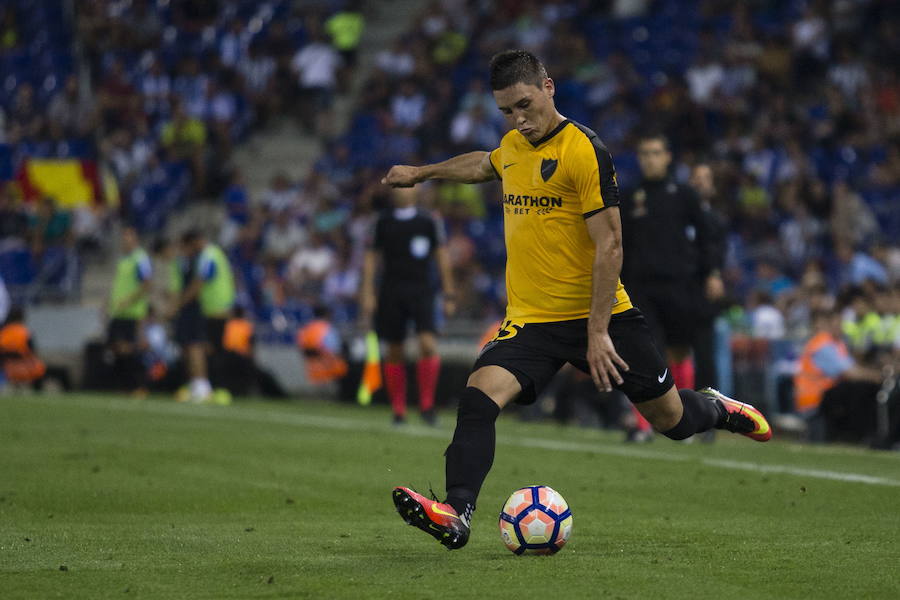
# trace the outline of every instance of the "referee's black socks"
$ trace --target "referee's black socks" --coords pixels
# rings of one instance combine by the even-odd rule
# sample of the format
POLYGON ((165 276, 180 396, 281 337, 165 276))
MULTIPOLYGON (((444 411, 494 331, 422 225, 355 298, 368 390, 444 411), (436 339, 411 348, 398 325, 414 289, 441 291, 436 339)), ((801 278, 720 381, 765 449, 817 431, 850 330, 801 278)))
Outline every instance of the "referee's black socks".
POLYGON ((445 452, 446 462, 446 479, 447 501, 461 516, 472 511, 484 480, 493 463, 495 448, 495 422, 501 410, 494 401, 477 387, 467 387, 463 392, 459 404, 456 429, 451 443, 445 452))
POLYGON ((683 413, 680 421, 676 426, 661 433, 673 440, 683 440, 693 435, 716 427, 723 418, 717 402, 706 396, 690 389, 680 389, 679 393, 683 406, 683 413))

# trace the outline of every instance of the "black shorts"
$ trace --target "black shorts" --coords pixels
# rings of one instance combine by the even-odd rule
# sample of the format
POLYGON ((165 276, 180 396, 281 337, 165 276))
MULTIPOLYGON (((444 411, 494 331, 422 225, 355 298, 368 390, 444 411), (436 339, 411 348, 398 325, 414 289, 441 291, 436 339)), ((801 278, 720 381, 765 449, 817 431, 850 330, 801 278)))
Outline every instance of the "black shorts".
POLYGON ((672 346, 692 346, 698 322, 708 312, 707 303, 700 292, 703 288, 694 282, 674 282, 634 283, 626 288, 633 305, 642 312, 651 331, 661 347, 672 346))
POLYGON ((133 344, 137 342, 138 320, 132 319, 114 318, 109 322, 108 331, 108 336, 107 340, 109 344, 113 344, 121 342, 131 343, 133 344))
MULTIPOLYGON (((515 401, 521 404, 531 404, 566 361, 586 373, 590 373, 587 361, 587 318, 567 321, 525 324, 518 326, 507 321, 494 340, 485 345, 474 365, 473 371, 485 366, 496 365, 510 371, 520 383, 523 391, 515 401)), ((629 365, 629 371, 622 372, 623 384, 614 386, 636 403, 660 397, 673 386, 673 379, 640 311, 631 309, 611 317, 608 330, 617 353, 629 365)))
POLYGON ((223 350, 224 340, 224 334, 226 322, 226 318, 210 317, 205 317, 206 327, 206 338, 212 347, 214 351, 218 351, 223 350))
POLYGON ((201 343, 205 343, 207 338, 207 331, 206 322, 199 310, 186 307, 181 310, 175 319, 174 328, 174 338, 177 343, 184 346, 201 343))
POLYGON ((379 297, 375 319, 375 327, 379 338, 389 342, 400 342, 406 339, 409 321, 414 324, 416 333, 429 332, 435 332, 435 293, 429 288, 393 287, 382 292, 379 297))

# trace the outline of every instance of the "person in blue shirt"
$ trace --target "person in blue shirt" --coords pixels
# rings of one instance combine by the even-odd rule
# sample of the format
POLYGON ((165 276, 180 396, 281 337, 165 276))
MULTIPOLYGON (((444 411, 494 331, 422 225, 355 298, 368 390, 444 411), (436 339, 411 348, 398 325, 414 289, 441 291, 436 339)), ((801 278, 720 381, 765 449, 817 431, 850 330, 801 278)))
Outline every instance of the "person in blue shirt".
POLYGON ((873 281, 882 285, 887 285, 888 281, 887 269, 875 259, 864 252, 859 250, 855 250, 849 242, 838 241, 835 246, 835 256, 837 260, 836 269, 837 282, 839 287, 852 286, 858 286, 867 281, 873 281))

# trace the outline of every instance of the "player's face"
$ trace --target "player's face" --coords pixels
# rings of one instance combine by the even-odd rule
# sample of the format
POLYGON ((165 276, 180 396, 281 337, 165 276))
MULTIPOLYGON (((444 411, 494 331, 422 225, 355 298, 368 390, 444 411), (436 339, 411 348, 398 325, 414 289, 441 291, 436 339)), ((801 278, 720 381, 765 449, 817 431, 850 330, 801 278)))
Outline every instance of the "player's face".
POLYGON ((534 142, 548 134, 554 125, 554 118, 556 113, 553 101, 554 85, 551 79, 546 78, 541 87, 520 82, 501 90, 495 90, 493 94, 498 107, 505 117, 510 127, 516 128, 528 140, 534 142))
POLYGON ((712 196, 715 192, 715 187, 712 169, 708 165, 702 164, 696 166, 691 173, 690 183, 701 196, 712 196))
POLYGON ((130 252, 137 248, 138 244, 138 240, 137 235, 135 230, 129 227, 130 228, 125 228, 122 232, 122 244, 123 248, 126 252, 130 252))
POLYGON ((641 142, 638 148, 638 159, 641 170, 645 178, 652 179, 660 179, 666 176, 669 165, 671 161, 671 153, 667 150, 663 141, 650 139, 641 142))

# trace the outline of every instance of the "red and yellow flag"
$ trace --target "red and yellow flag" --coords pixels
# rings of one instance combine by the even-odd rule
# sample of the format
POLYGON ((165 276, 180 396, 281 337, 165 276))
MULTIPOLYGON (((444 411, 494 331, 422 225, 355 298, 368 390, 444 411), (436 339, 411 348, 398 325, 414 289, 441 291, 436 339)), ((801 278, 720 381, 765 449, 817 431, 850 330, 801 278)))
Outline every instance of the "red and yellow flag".
POLYGON ((48 196, 54 198, 60 207, 70 208, 87 204, 104 203, 117 203, 118 197, 117 185, 108 177, 102 176, 96 163, 92 160, 31 158, 24 161, 19 167, 16 177, 26 201, 32 201, 48 196))

